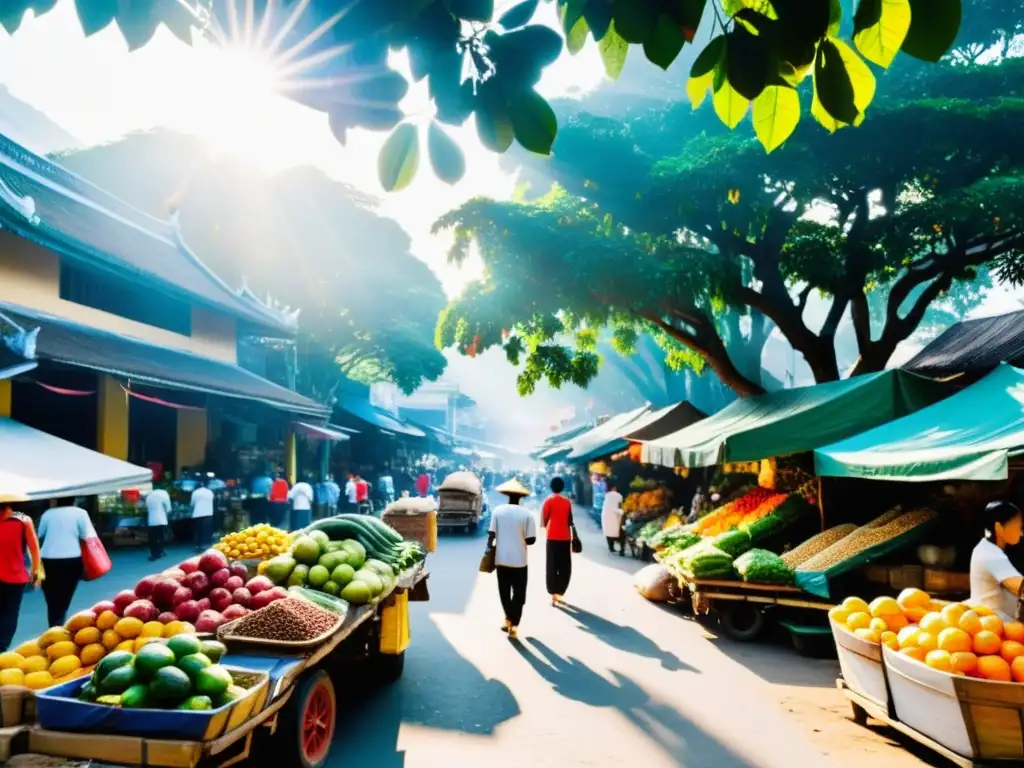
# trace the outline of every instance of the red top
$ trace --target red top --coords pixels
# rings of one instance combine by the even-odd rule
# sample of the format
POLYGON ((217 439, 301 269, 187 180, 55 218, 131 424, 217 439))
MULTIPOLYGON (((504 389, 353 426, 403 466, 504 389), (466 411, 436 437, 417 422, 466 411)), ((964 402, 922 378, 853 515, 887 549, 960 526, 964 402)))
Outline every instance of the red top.
POLYGON ((282 478, 278 478, 273 481, 269 494, 269 501, 286 503, 288 499, 288 492, 289 490, 287 481, 282 478))
POLYGON ((0 511, 0 582, 8 584, 28 584, 32 579, 25 565, 26 549, 30 556, 32 567, 32 574, 38 574, 40 570, 40 558, 39 545, 34 526, 30 518, 19 513, 12 512, 8 507, 0 511))
POLYGON ((562 495, 554 494, 545 499, 542 509, 542 524, 547 530, 547 539, 554 541, 570 541, 572 537, 570 527, 572 519, 572 506, 570 501, 562 495))
POLYGON ((430 485, 430 478, 426 473, 422 473, 417 478, 415 483, 417 492, 419 496, 424 497, 428 494, 430 485))
POLYGON ((367 502, 368 498, 369 490, 369 485, 367 481, 361 478, 356 484, 356 499, 357 503, 367 502))

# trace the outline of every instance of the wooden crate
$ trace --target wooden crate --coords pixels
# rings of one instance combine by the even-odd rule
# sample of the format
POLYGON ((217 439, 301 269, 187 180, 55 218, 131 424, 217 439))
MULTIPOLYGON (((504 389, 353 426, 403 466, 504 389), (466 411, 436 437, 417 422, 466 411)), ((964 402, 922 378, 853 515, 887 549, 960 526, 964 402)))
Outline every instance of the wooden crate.
POLYGON ((422 513, 409 513, 385 512, 382 517, 383 521, 394 529, 406 539, 420 542, 428 552, 436 552, 437 542, 437 515, 436 510, 422 513))
POLYGON ((841 627, 830 619, 830 623, 837 650, 843 680, 848 687, 884 711, 889 711, 891 699, 886 672, 883 666, 881 648, 880 644, 868 642, 841 627))

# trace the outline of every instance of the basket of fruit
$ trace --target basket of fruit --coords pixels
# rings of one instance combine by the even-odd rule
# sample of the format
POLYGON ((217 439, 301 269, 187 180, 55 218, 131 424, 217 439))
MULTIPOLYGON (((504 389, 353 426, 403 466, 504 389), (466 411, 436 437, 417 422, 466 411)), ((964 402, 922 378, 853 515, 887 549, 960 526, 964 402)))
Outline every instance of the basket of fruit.
POLYGON ((268 690, 268 675, 217 663, 226 649, 215 641, 203 641, 193 635, 178 635, 166 640, 147 644, 135 654, 115 651, 98 662, 90 676, 71 680, 36 694, 37 720, 43 728, 59 731, 87 732, 203 741, 214 739, 242 724, 265 706, 268 690))
POLYGON ((341 626, 344 616, 321 607, 308 600, 295 596, 290 596, 253 612, 242 618, 224 625, 218 629, 218 639, 233 647, 237 645, 268 646, 295 651, 300 651, 318 646, 327 641, 341 626))

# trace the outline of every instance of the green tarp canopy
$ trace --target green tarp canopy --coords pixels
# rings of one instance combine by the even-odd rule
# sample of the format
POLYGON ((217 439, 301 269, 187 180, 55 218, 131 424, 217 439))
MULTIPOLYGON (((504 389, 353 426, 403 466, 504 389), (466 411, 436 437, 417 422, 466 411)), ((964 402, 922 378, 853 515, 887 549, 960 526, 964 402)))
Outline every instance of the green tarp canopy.
POLYGON ((948 386, 902 371, 883 371, 819 385, 783 390, 759 396, 739 399, 717 413, 677 432, 644 444, 643 462, 667 466, 703 467, 734 462, 753 461, 812 450, 893 420, 931 404, 949 392, 948 386))
POLYGON ((579 463, 596 459, 623 449, 628 446, 628 442, 620 437, 620 433, 631 425, 640 417, 648 413, 650 409, 646 405, 614 416, 593 429, 565 443, 571 450, 566 458, 567 461, 579 463))
POLYGON ((1009 458, 1024 452, 1024 372, 1004 363, 978 382, 925 409, 849 438, 823 447, 815 452, 815 464, 818 475, 918 482, 958 480, 991 481, 1007 479, 1009 458))

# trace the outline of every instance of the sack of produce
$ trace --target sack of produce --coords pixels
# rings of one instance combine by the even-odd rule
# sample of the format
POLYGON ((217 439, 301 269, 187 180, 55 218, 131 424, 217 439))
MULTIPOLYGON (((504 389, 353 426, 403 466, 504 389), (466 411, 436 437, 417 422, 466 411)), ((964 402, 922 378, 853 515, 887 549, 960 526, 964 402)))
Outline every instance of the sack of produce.
POLYGON ((734 560, 734 568, 744 581, 758 583, 786 585, 791 585, 795 579, 792 569, 786 565, 780 556, 763 549, 752 549, 734 560))
POLYGON ((733 557, 707 541, 686 549, 681 555, 683 568, 697 578, 713 578, 727 576, 731 576, 733 572, 733 557))
POLYGON ((857 529, 855 524, 841 524, 828 529, 812 537, 781 556, 784 562, 791 568, 795 568, 842 539, 857 529))
POLYGON ((674 578, 667 566, 660 564, 652 564, 643 568, 635 574, 633 582, 634 586, 643 597, 653 602, 666 602, 669 598, 669 588, 674 578))
POLYGON ((719 535, 712 540, 713 545, 733 557, 737 557, 750 549, 753 545, 750 535, 747 531, 740 529, 726 532, 719 535))

